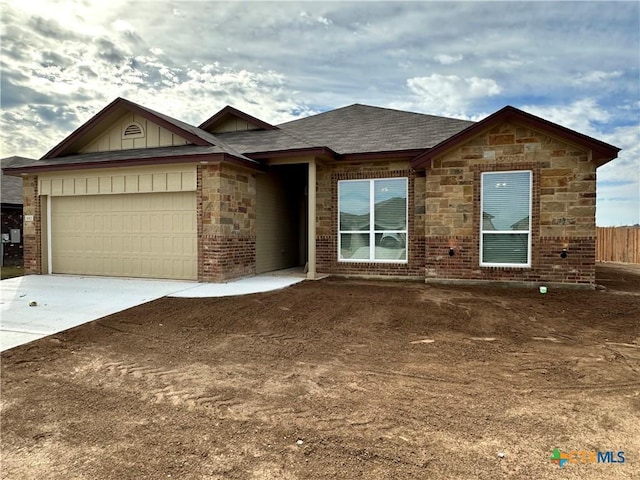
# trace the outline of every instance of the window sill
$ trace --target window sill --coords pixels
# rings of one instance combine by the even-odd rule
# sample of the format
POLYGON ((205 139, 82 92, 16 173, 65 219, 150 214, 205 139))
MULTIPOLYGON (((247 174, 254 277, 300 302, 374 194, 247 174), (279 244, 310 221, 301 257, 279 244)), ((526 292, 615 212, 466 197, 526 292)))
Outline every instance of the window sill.
POLYGON ((481 263, 479 266, 482 268, 506 269, 528 269, 532 268, 530 264, 491 264, 481 263))
POLYGON ((338 263, 349 264, 396 264, 400 265, 404 264, 408 264, 408 260, 376 260, 364 259, 360 260, 344 259, 338 259, 338 263))

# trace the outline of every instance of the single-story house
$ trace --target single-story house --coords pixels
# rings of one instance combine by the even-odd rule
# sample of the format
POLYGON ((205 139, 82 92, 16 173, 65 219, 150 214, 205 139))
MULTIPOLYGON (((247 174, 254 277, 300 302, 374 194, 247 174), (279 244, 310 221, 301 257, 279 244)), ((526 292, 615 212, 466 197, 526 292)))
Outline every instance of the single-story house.
MULTIPOLYGON (((23 264, 23 242, 22 238, 23 220, 23 182, 21 177, 4 175, 4 171, 1 176, 0 195, 1 199, 0 214, 1 233, 0 256, 0 264, 3 266, 18 266, 23 264)), ((27 158, 14 156, 1 159, 0 162, 1 167, 10 167, 31 163, 35 160, 27 158)))
POLYGON ((616 147, 509 106, 475 122, 356 104, 274 126, 228 105, 196 127, 119 97, 43 156, 29 165, 4 169, 6 174, 22 176, 24 183, 24 232, 26 273, 56 273, 185 279, 215 282, 303 265, 310 279, 322 274, 415 278, 430 281, 502 281, 593 286, 595 279, 595 233, 596 169, 618 156, 616 147))

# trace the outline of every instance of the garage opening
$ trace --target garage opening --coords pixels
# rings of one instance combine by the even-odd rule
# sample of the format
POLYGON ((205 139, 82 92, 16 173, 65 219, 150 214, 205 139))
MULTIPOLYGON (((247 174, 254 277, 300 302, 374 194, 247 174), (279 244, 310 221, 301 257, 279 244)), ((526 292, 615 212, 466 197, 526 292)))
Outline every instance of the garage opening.
POLYGON ((303 267, 307 261, 307 198, 308 168, 307 164, 271 166, 268 172, 257 177, 256 186, 256 273, 262 273, 294 267, 303 267))
POLYGON ((196 199, 195 192, 147 193, 51 197, 51 239, 52 273, 118 276, 133 277, 195 280, 197 275, 196 199))

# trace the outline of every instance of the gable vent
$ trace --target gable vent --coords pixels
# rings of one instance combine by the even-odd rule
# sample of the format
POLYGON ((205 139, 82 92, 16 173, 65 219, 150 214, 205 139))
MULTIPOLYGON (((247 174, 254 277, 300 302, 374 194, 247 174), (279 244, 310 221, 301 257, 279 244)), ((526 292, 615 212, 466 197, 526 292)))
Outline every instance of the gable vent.
POLYGON ((141 125, 137 122, 133 122, 126 127, 123 132, 122 137, 125 138, 140 138, 144 137, 144 132, 141 125))

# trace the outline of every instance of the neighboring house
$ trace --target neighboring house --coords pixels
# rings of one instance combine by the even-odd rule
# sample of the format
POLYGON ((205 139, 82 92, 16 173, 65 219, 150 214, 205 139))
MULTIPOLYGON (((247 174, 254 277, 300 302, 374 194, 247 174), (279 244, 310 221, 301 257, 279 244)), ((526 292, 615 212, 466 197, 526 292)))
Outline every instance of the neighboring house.
MULTIPOLYGON (((22 238, 23 218, 23 183, 21 177, 6 176, 2 172, 0 190, 1 202, 1 250, 0 261, 2 266, 14 266, 23 264, 23 242, 22 238)), ((22 165, 31 163, 35 160, 26 158, 13 156, 0 160, 2 168, 22 165)))
POLYGON ((508 106, 477 123, 357 104, 275 126, 227 106, 197 127, 118 98, 41 158, 30 165, 5 169, 7 174, 24 176, 25 214, 34 220, 25 222, 25 265, 27 272, 130 276, 220 281, 306 264, 309 279, 320 273, 415 278, 431 281, 511 281, 593 285, 595 280, 595 218, 596 168, 617 157, 618 148, 508 106))

